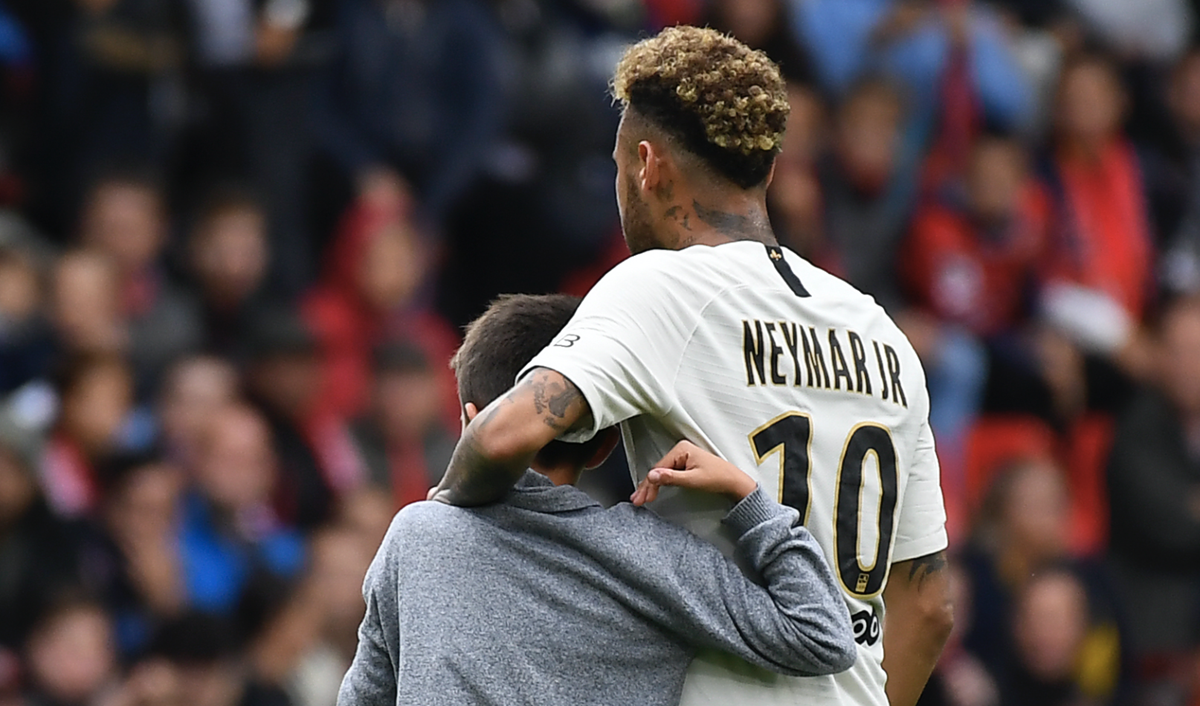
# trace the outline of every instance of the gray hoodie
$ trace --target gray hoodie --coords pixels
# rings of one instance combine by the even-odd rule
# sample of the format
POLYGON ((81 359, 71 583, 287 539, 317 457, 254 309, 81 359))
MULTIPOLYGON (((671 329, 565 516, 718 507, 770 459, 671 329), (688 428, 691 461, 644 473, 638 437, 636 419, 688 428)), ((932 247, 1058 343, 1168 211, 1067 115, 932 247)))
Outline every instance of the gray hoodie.
POLYGON ((774 672, 804 676, 836 673, 851 667, 856 655, 848 612, 820 547, 798 520, 797 512, 771 501, 760 488, 729 511, 723 521, 737 537, 738 558, 761 575, 765 588, 751 581, 712 545, 644 509, 622 504, 607 510, 573 486, 554 486, 547 478, 529 470, 503 502, 482 508, 460 508, 433 502, 415 503, 398 513, 365 579, 366 612, 360 631, 358 652, 340 690, 338 706, 494 704, 498 706, 611 704, 615 706, 678 704, 687 666, 698 648, 721 649, 774 672))

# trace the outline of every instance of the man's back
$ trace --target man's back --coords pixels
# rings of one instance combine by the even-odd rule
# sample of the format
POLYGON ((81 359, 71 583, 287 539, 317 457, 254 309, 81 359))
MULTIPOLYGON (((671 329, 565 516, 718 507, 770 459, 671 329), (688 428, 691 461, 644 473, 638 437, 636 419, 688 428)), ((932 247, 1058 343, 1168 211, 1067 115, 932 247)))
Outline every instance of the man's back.
MULTIPOLYGON (((587 399, 596 429, 621 421, 632 468, 641 476, 680 438, 691 439, 751 473, 768 493, 800 511, 839 579, 855 625, 860 655, 853 670, 838 676, 780 681, 723 657, 698 658, 690 673, 683 703, 794 703, 803 697, 824 704, 886 704, 880 630, 883 617, 882 592, 890 564, 936 552, 946 545, 937 463, 928 424, 928 399, 922 367, 904 336, 871 299, 788 251, 749 241, 644 254, 619 265, 590 293, 559 339, 530 364, 554 369, 575 384, 587 399)), ((662 515, 728 547, 717 522, 726 509, 720 501, 688 492, 664 493, 654 507, 662 515)))
POLYGON ((765 574, 779 576, 764 589, 749 583, 713 546, 645 511, 625 504, 606 511, 573 486, 552 486, 546 478, 530 471, 502 503, 471 511, 430 502, 410 505, 398 514, 366 579, 367 615, 360 633, 359 655, 343 686, 341 703, 366 704, 676 704, 695 645, 731 649, 760 665, 788 673, 824 673, 847 666, 850 656, 844 609, 840 606, 818 546, 805 530, 793 526, 796 515, 755 492, 725 519, 743 538, 739 546, 765 574))

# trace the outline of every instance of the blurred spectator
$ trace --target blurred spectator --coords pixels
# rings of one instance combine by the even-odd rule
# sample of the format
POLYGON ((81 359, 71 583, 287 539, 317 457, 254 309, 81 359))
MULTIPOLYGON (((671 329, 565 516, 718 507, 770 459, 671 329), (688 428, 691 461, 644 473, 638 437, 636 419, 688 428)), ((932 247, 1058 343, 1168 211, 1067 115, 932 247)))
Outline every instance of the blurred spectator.
POLYGON ((343 498, 336 519, 336 523, 357 535, 362 543, 373 552, 379 547, 395 514, 394 504, 391 495, 378 487, 367 485, 360 488, 343 498))
POLYGON ((110 257, 94 250, 72 250, 58 258, 52 277, 51 318, 62 354, 91 354, 124 352, 128 346, 128 325, 121 312, 117 271, 110 257))
POLYGON ((76 533, 72 527, 54 515, 43 499, 36 478, 40 451, 36 437, 18 427, 6 414, 0 417, 0 575, 6 578, 0 582, 0 659, 5 649, 16 650, 22 646, 36 616, 41 612, 45 600, 63 589, 73 587, 80 581, 76 533))
POLYGON ((828 139, 829 121, 828 108, 825 101, 817 90, 809 84, 790 81, 787 86, 788 98, 790 110, 786 127, 786 139, 783 145, 779 159, 809 166, 815 164, 825 148, 828 139))
POLYGON ((118 674, 117 655, 111 620, 102 605, 86 599, 73 598, 54 604, 38 621, 27 644, 30 688, 26 701, 27 706, 100 706, 108 692, 116 686, 118 674))
MULTIPOLYGON (((50 59, 59 72, 51 88, 43 127, 48 138, 39 156, 50 162, 44 173, 53 208, 73 214, 85 181, 99 166, 128 159, 163 166, 182 121, 180 73, 184 62, 181 4, 156 0, 71 0, 67 8, 60 8, 50 59)), ((61 233, 68 223, 52 215, 61 233)))
POLYGON ((131 412, 133 399, 133 380, 129 367, 122 358, 113 354, 98 353, 76 356, 67 362, 57 382, 60 404, 60 413, 46 450, 42 471, 43 487, 51 507, 64 516, 77 516, 92 511, 99 499, 100 487, 95 468, 97 461, 119 448, 119 435, 131 412))
POLYGON ((974 144, 965 183, 950 185, 916 213, 906 252, 909 259, 904 270, 919 305, 945 323, 959 326, 984 339, 1016 330, 1029 318, 1031 299, 1048 242, 1050 211, 1044 191, 1029 177, 1025 155, 1016 139, 999 136, 984 136, 974 144))
MULTIPOLYGON (((363 412, 368 401, 372 350, 379 342, 399 337, 421 344, 441 375, 446 402, 454 397, 454 381, 447 364, 459 341, 455 331, 420 299, 422 284, 426 284, 429 255, 413 226, 401 211, 362 201, 347 213, 327 260, 323 279, 303 301, 303 312, 318 337, 325 366, 321 408, 347 419, 363 412)), ((448 427, 457 423, 457 403, 446 406, 448 427)))
POLYGON ((817 75, 827 90, 844 95, 862 76, 881 71, 901 81, 912 94, 911 117, 927 131, 931 129, 941 96, 938 91, 944 75, 956 65, 964 67, 962 90, 968 90, 986 122, 1012 130, 1027 124, 1032 106, 1030 88, 1010 48, 1002 23, 986 5, 965 0, 931 2, 924 0, 811 0, 797 4, 796 27, 812 55, 817 75))
POLYGON ((827 109, 820 95, 812 88, 792 81, 788 86, 789 112, 785 140, 776 164, 774 176, 768 195, 771 220, 780 242, 806 258, 819 260, 824 243, 820 186, 815 175, 815 167, 824 150, 827 130, 827 109))
POLYGON ((135 666, 125 684, 104 706, 292 706, 284 692, 260 684, 247 674, 241 663, 241 652, 236 628, 227 621, 201 613, 190 612, 164 625, 156 635, 148 658, 135 666))
POLYGON ((186 498, 181 534, 181 556, 188 606, 232 616, 240 598, 253 582, 293 576, 301 569, 305 555, 303 541, 292 529, 280 522, 271 506, 272 496, 279 482, 276 459, 272 448, 269 428, 257 413, 247 407, 233 406, 215 415, 204 439, 191 490, 186 498))
POLYGON ((1160 248, 1159 282, 1168 294, 1184 294, 1200 292, 1200 50, 1192 49, 1180 60, 1171 73, 1167 95, 1170 121, 1143 153, 1149 201, 1160 248))
POLYGON ((1063 69, 1058 92, 1055 141, 1046 174, 1058 218, 1049 282, 1042 304, 1050 321, 1085 350, 1111 356, 1120 353, 1129 343, 1151 297, 1152 241, 1137 159, 1121 128, 1125 99, 1119 76, 1108 59, 1091 53, 1074 58, 1063 69))
POLYGON ((48 377, 54 349, 53 339, 44 315, 45 285, 40 258, 29 248, 0 237, 0 394, 6 394, 34 380, 48 377))
MULTIPOLYGON (((611 157, 614 137, 620 116, 607 90, 614 66, 639 27, 620 21, 623 8, 638 8, 628 0, 500 0, 495 2, 505 35, 503 60, 508 128, 501 145, 493 152, 480 179, 448 216, 445 259, 439 281, 439 307, 455 325, 463 325, 482 312, 497 293, 512 291, 553 291, 577 276, 585 280, 584 290, 629 252, 619 234, 619 222, 612 186, 616 169, 611 157), (505 238, 491 237, 503 223, 505 238)), ((689 3, 698 10, 703 0, 657 0, 649 12, 687 13, 689 3)))
POLYGON ((751 47, 763 51, 779 65, 786 79, 791 80, 810 81, 814 78, 810 60, 806 49, 794 32, 794 25, 789 16, 793 13, 787 0, 715 0, 709 4, 707 22, 701 23, 732 35, 751 47))
POLYGON ((179 514, 183 480, 178 470, 150 454, 122 454, 106 460, 100 471, 105 483, 105 492, 100 514, 97 547, 88 558, 89 582, 94 585, 114 618, 116 639, 123 656, 135 655, 145 648, 158 622, 179 612, 184 606, 184 590, 180 559, 179 514))
POLYGON ((244 343, 252 323, 261 313, 266 295, 264 285, 269 261, 266 214, 259 203, 247 193, 228 189, 211 196, 190 237, 189 259, 199 291, 205 332, 204 336, 205 348, 212 353, 236 359, 245 354, 244 343))
MULTIPOLYGON (((1081 691, 1106 703, 1115 696, 1122 669, 1120 645, 1113 597, 1103 571, 1093 562, 1076 559, 1068 555, 1068 489, 1058 468, 1046 461, 1017 461, 998 476, 988 497, 982 524, 964 559, 973 597, 964 644, 998 678, 1004 705, 1024 703, 1009 699, 1006 690, 1037 655, 1028 651, 1034 647, 1050 649, 1054 645, 1034 645, 1041 635, 1013 634, 1012 627, 1025 621, 1023 599, 1038 576, 1067 567, 1082 584, 1086 596, 1083 610, 1085 623, 1081 658, 1062 657, 1073 671, 1070 676, 1081 691)), ((1061 664, 1046 665, 1056 671, 1061 664)))
POLYGON ((832 155, 821 164, 818 172, 824 208, 824 233, 827 240, 825 257, 818 256, 818 261, 876 299, 885 308, 895 311, 902 303, 894 262, 916 198, 915 154, 905 145, 901 129, 904 118, 903 98, 894 86, 882 79, 869 79, 851 89, 836 113, 832 139, 832 155))
POLYGON ((1109 491, 1112 516, 1110 558, 1128 617, 1129 646, 1147 677, 1172 679, 1196 641, 1200 615, 1200 469, 1200 356, 1200 303, 1195 298, 1178 301, 1165 313, 1158 331, 1155 384, 1142 390, 1119 422, 1108 468, 1109 491))
POLYGON ((199 356, 183 359, 174 365, 164 379, 159 409, 162 429, 161 440, 168 456, 182 467, 189 469, 194 467, 206 432, 216 414, 235 401, 239 383, 236 372, 230 364, 220 358, 199 356))
MULTIPOLYGON (((982 136, 973 144, 964 180, 947 182, 916 214, 906 246, 904 271, 913 300, 931 335, 913 337, 914 342, 930 348, 921 352, 928 367, 934 428, 956 449, 984 398, 985 377, 990 410, 1042 413, 1048 404, 1036 353, 1029 341, 1029 323, 1048 242, 1051 216, 1047 195, 1029 174, 1025 153, 1013 137, 982 136), (972 338, 983 342, 987 352, 976 351, 972 338)), ((913 313, 908 314, 907 330, 912 330, 913 313)))
POLYGON ((357 486, 365 474, 345 422, 328 406, 321 403, 323 376, 317 341, 305 322, 292 312, 278 312, 257 324, 251 343, 253 347, 246 373, 246 384, 251 398, 259 405, 271 428, 282 480, 275 488, 275 506, 281 517, 304 530, 312 529, 329 518, 337 496, 357 486))
POLYGON ((313 539, 310 566, 288 604, 256 644, 254 650, 254 662, 261 677, 270 682, 284 684, 295 706, 324 706, 335 703, 342 679, 354 656, 357 645, 357 630, 364 613, 361 586, 376 547, 364 544, 360 535, 350 528, 335 525, 317 533, 313 539))
POLYGON ((357 185, 359 195, 374 203, 394 208, 411 190, 435 220, 445 213, 476 173, 502 129, 498 26, 481 0, 345 0, 339 7, 337 56, 319 96, 315 127, 326 151, 357 185))
POLYGON ((1079 672, 1088 668, 1084 651, 1088 628, 1089 612, 1087 594, 1079 580, 1068 571, 1052 570, 1034 575, 1021 591, 1016 603, 1012 630, 1018 657, 1015 665, 1003 680, 1002 699, 1003 706, 1084 706, 1106 701, 1085 696, 1079 684, 1079 672))
POLYGON ((167 280, 160 261, 169 226, 164 197, 157 183, 146 176, 131 172, 112 172, 93 182, 86 199, 80 225, 80 238, 83 243, 108 254, 117 268, 120 309, 129 321, 130 355, 138 377, 140 393, 145 397, 171 359, 198 346, 201 333, 196 307, 190 298, 167 280))
POLYGON ((374 368, 375 390, 370 414, 353 426, 354 437, 373 484, 391 490, 396 508, 425 499, 428 489, 437 484, 449 462, 456 440, 444 427, 443 403, 438 378, 425 353, 414 345, 394 344, 383 345, 376 351, 374 368))
POLYGON ((338 3, 332 0, 186 0, 195 51, 194 101, 203 119, 194 123, 184 183, 193 188, 207 180, 248 180, 263 197, 262 211, 269 229, 271 262, 265 263, 275 292, 295 296, 312 276, 314 241, 305 209, 297 207, 307 197, 309 164, 315 152, 307 112, 312 101, 314 74, 332 58, 331 34, 338 3))

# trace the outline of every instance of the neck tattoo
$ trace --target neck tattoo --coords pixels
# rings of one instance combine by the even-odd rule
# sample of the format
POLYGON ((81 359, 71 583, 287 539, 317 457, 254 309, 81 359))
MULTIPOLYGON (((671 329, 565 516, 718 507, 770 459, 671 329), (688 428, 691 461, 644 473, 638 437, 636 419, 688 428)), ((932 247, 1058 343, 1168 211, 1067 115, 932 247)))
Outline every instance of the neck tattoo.
POLYGON ((696 200, 693 200, 692 205, 698 219, 711 227, 724 236, 732 240, 748 240, 770 244, 776 244, 776 239, 768 223, 763 220, 750 217, 745 215, 714 209, 707 209, 696 200))

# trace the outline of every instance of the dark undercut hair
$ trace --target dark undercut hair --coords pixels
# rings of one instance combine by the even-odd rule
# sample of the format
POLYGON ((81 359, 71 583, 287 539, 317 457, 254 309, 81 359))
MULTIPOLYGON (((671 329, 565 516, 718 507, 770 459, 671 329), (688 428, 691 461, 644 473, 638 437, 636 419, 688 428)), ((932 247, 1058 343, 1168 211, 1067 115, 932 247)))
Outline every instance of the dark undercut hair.
POLYGON ((613 79, 613 95, 627 108, 659 128, 721 176, 745 190, 763 185, 781 148, 789 108, 785 82, 777 66, 765 54, 715 30, 686 26, 671 27, 631 47, 620 61, 613 79))
MULTIPOLYGON (((509 294, 498 297, 482 315, 467 326, 463 343, 450 362, 457 379, 459 397, 462 404, 472 403, 481 409, 508 392, 522 368, 556 338, 574 315, 582 299, 561 294, 543 295, 509 294)), ((583 444, 552 441, 537 454, 539 461, 548 465, 584 464, 603 440, 598 436, 583 444)))
POLYGON ((573 316, 581 300, 569 295, 543 295, 509 294, 498 297, 484 313, 467 326, 463 343, 452 359, 450 365, 456 375, 460 400, 464 405, 469 402, 481 409, 508 391, 513 385, 517 375, 528 362, 552 342, 573 316))

